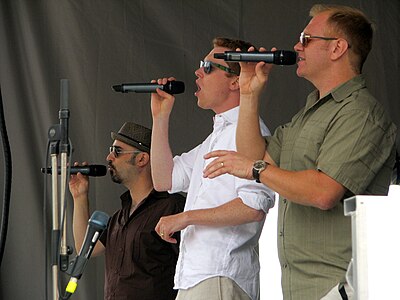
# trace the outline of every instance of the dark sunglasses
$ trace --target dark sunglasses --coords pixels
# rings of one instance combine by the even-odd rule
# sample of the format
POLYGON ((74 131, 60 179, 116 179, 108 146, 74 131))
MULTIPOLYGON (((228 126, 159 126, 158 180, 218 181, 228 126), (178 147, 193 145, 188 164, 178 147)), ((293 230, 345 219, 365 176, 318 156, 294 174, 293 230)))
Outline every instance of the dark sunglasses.
POLYGON ((310 35, 303 32, 301 32, 299 40, 303 47, 306 47, 311 39, 315 39, 330 40, 337 40, 338 38, 329 37, 315 36, 310 35))
POLYGON ((124 150, 118 146, 111 146, 109 147, 109 151, 111 154, 112 152, 114 156, 117 157, 121 154, 129 153, 133 153, 137 154, 143 152, 139 150, 124 150))
POLYGON ((205 61, 201 60, 200 63, 200 68, 204 68, 204 72, 207 74, 211 73, 212 69, 212 67, 215 67, 220 69, 228 73, 232 74, 239 75, 239 74, 230 68, 210 61, 205 61))

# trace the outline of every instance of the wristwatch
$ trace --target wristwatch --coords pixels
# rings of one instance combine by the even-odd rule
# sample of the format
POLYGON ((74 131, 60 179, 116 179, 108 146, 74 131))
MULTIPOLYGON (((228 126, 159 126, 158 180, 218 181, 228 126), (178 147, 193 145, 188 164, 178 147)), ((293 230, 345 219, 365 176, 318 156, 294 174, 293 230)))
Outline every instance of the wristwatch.
POLYGON ((253 177, 256 181, 256 182, 260 183, 259 177, 260 179, 260 173, 266 169, 269 164, 266 162, 262 160, 257 160, 253 165, 252 173, 253 177))

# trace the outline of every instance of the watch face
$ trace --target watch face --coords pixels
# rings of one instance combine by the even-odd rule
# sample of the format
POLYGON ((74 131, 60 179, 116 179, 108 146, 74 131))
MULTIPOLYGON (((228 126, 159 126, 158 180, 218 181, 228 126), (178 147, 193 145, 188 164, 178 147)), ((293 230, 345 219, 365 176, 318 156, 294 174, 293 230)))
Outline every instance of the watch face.
POLYGON ((258 170, 260 170, 264 168, 265 168, 266 164, 265 162, 261 160, 262 161, 256 161, 254 164, 254 168, 258 170))
POLYGON ((260 178, 260 172, 261 172, 266 168, 267 164, 265 161, 261 160, 258 160, 260 161, 256 161, 253 165, 253 168, 252 173, 254 179, 256 179, 256 182, 260 183, 259 176, 260 178))

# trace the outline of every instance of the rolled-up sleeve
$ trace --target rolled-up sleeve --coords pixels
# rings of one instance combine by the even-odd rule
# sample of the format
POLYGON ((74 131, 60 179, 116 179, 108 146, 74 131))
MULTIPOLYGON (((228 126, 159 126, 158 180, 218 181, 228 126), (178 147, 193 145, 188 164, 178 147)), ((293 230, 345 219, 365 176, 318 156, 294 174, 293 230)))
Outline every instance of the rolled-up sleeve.
POLYGON ((240 179, 236 179, 235 181, 238 197, 242 200, 244 204, 254 209, 258 210, 262 210, 266 213, 268 213, 269 209, 273 207, 275 203, 275 192, 264 185, 264 184, 249 180, 240 179))

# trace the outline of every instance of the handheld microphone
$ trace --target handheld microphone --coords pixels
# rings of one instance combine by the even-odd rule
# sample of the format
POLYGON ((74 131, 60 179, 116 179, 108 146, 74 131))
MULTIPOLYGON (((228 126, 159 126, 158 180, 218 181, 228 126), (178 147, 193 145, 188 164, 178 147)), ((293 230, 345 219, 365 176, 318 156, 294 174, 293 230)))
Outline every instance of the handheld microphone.
MULTIPOLYGON (((70 168, 70 174, 76 174, 79 172, 84 175, 88 176, 92 176, 96 177, 100 176, 104 176, 107 174, 107 170, 106 166, 102 165, 89 165, 85 166, 74 166, 70 168)), ((52 174, 52 169, 53 168, 50 167, 46 168, 41 168, 41 172, 47 174, 52 174)), ((61 174, 61 167, 58 167, 58 174, 61 174)))
POLYGON ((87 228, 83 244, 78 255, 74 261, 71 261, 70 266, 66 273, 72 276, 66 288, 66 291, 71 294, 74 293, 77 287, 77 282, 81 277, 84 269, 89 259, 98 240, 103 232, 107 228, 109 217, 106 213, 99 211, 95 211, 89 219, 87 228))
POLYGON ((155 83, 128 83, 117 85, 111 86, 115 92, 120 92, 125 93, 129 92, 144 93, 155 93, 157 88, 158 88, 170 94, 179 94, 185 92, 185 86, 183 82, 179 81, 169 81, 166 85, 162 85, 155 83))
POLYGON ((280 65, 294 65, 297 61, 297 53, 293 51, 287 50, 277 50, 270 52, 244 52, 226 51, 223 53, 215 53, 214 58, 220 59, 224 59, 225 61, 234 62, 258 62, 262 61, 268 63, 280 65))

